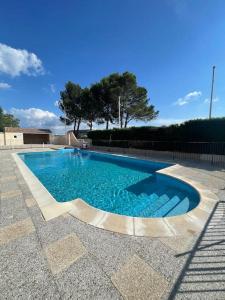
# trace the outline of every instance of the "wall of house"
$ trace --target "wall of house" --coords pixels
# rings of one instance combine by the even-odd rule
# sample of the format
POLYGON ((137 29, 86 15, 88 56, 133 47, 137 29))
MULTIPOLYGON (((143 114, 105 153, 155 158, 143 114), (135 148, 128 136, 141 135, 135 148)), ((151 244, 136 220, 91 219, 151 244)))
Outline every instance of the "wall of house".
POLYGON ((58 145, 65 145, 67 144, 67 140, 65 135, 52 135, 50 141, 51 144, 58 145))
POLYGON ((0 146, 4 146, 5 144, 5 139, 4 141, 5 137, 4 139, 4 133, 2 132, 0 132, 0 146))
POLYGON ((11 146, 16 145, 23 145, 24 143, 23 137, 23 133, 14 132, 16 133, 9 132, 5 132, 5 139, 6 145, 13 145, 11 146))

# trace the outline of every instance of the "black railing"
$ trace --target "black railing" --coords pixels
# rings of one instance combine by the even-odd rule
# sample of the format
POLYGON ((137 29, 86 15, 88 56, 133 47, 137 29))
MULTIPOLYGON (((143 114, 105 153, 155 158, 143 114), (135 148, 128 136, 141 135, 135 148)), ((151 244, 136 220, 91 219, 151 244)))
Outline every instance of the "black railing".
POLYGON ((187 142, 173 141, 175 142, 167 141, 149 141, 127 140, 92 140, 92 145, 96 146, 123 148, 135 149, 144 150, 160 151, 160 153, 164 152, 171 159, 196 159, 205 161, 209 161, 213 164, 221 164, 225 165, 225 142, 187 142))

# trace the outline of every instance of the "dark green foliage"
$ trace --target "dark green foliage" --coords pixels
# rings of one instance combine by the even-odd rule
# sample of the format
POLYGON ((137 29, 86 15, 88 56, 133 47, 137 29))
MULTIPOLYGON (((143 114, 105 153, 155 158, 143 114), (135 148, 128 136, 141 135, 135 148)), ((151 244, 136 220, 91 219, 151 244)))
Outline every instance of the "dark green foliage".
POLYGON ((19 120, 12 115, 13 114, 8 114, 4 113, 2 108, 0 106, 0 132, 3 132, 4 131, 4 127, 19 127, 19 120))
POLYGON ((210 120, 206 119, 202 119, 192 120, 186 122, 179 125, 173 125, 166 127, 134 127, 123 129, 102 130, 98 130, 94 131, 88 133, 88 137, 94 140, 128 140, 151 141, 175 141, 198 142, 225 142, 225 118, 215 118, 210 120))
POLYGON ((66 83, 65 88, 60 94, 59 108, 66 114, 59 119, 67 125, 74 124, 74 133, 79 134, 79 129, 81 122, 85 122, 91 130, 94 122, 98 124, 106 123, 106 130, 112 124, 118 123, 119 119, 119 98, 120 100, 120 127, 125 129, 131 120, 136 120, 149 121, 156 118, 159 112, 154 110, 154 106, 149 103, 149 99, 147 97, 147 90, 143 87, 138 86, 135 74, 127 72, 121 73, 123 74, 114 73, 102 79, 98 82, 94 84, 89 88, 81 88, 81 86, 70 81, 66 83))

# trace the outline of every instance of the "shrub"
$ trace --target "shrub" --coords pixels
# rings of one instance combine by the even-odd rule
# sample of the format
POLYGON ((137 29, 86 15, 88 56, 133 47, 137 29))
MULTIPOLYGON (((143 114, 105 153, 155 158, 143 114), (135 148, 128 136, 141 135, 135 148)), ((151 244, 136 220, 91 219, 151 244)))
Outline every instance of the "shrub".
POLYGON ((99 140, 123 141, 135 140, 142 141, 173 141, 196 142, 225 142, 225 118, 214 118, 212 119, 203 119, 191 120, 181 124, 177 126, 177 124, 165 127, 134 127, 123 129, 100 130, 92 131, 88 133, 88 137, 96 141, 99 140))

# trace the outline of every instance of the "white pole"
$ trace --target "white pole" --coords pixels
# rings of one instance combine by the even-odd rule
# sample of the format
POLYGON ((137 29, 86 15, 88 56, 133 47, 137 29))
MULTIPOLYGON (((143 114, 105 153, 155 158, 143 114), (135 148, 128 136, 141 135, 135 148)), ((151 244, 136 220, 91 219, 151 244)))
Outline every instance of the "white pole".
POLYGON ((66 111, 65 113, 65 142, 67 145, 67 139, 66 126, 66 111))
POLYGON ((213 97, 214 83, 215 66, 213 66, 212 77, 211 92, 210 102, 209 115, 209 119, 211 119, 212 115, 212 107, 213 97))
POLYGON ((118 117, 119 121, 119 127, 120 129, 121 117, 120 104, 120 100, 121 96, 119 96, 118 101, 118 105, 119 119, 118 117))

